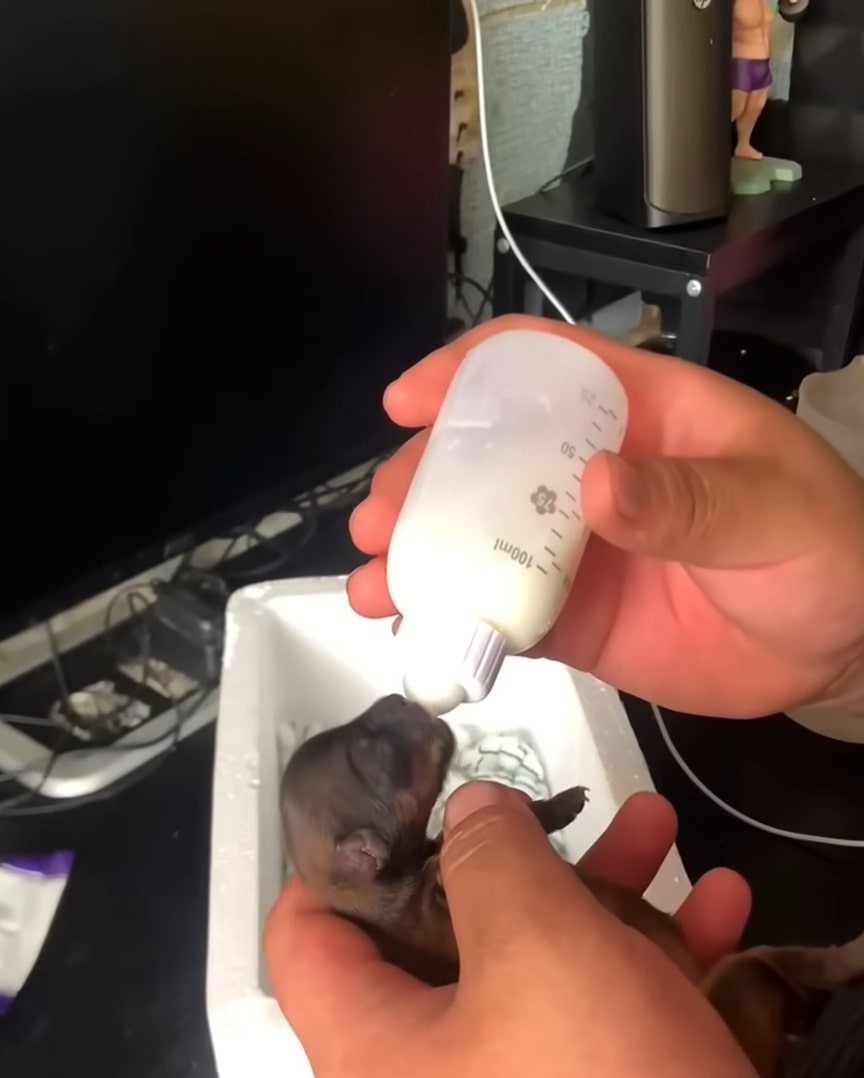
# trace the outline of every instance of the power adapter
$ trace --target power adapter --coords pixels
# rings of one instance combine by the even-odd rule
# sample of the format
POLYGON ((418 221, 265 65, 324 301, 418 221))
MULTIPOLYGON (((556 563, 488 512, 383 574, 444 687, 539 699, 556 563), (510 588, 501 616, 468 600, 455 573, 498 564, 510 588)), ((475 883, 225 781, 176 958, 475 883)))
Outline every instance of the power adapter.
POLYGON ((219 676, 224 640, 227 591, 222 581, 205 574, 190 574, 154 584, 155 600, 152 610, 154 619, 178 635, 202 656, 206 680, 214 684, 219 676))

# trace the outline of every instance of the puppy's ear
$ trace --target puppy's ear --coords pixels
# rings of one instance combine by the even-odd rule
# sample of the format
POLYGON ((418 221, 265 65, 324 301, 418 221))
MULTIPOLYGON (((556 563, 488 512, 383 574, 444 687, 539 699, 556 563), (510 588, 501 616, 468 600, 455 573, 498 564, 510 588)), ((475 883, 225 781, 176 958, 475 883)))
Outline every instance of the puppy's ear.
POLYGON ((388 848, 382 836, 370 828, 362 828, 351 833, 337 842, 334 857, 332 874, 334 883, 344 886, 354 886, 374 880, 384 867, 388 857, 388 848))

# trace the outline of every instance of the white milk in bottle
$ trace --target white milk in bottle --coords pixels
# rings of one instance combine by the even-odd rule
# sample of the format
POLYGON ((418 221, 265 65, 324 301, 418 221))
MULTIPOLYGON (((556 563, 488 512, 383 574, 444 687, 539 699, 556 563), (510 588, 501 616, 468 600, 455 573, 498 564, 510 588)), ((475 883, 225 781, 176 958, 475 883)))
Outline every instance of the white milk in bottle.
POLYGON ((581 475, 588 460, 599 450, 620 450, 627 421, 627 398, 617 377, 597 355, 566 337, 537 330, 510 330, 485 339, 468 354, 449 389, 391 538, 387 564, 388 589, 402 620, 397 637, 402 656, 405 695, 441 715, 464 702, 482 700, 492 688, 505 655, 524 652, 543 638, 562 610, 588 539, 581 506, 581 475))

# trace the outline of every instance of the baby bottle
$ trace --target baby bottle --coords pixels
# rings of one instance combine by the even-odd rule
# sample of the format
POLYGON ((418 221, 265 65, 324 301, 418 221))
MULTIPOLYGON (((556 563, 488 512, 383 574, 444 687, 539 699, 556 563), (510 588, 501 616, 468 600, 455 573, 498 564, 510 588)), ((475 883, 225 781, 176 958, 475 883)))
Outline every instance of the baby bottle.
MULTIPOLYGON (((799 389, 797 415, 822 437, 860 475, 864 478, 864 356, 858 356, 839 371, 813 373, 804 378, 799 389)), ((834 739, 849 742, 864 743, 864 722, 859 715, 851 715, 838 708, 822 709, 807 709, 786 712, 790 718, 812 731, 834 739)))
POLYGON ((565 602, 588 539, 581 503, 581 475, 588 460, 599 450, 620 450, 627 421, 627 397, 617 377, 592 351, 564 337, 544 331, 513 330, 487 338, 468 353, 449 389, 397 522, 387 557, 388 590, 402 618, 397 637, 401 655, 405 695, 438 715, 488 695, 506 656, 522 653, 537 643, 553 625, 565 602))

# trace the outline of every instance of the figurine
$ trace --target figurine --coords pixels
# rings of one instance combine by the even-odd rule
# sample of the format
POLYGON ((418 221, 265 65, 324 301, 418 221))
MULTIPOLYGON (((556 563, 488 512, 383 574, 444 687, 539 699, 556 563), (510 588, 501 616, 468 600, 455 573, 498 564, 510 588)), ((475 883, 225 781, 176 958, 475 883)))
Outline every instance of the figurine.
POLYGON ((739 162, 765 162, 765 168, 733 168, 733 185, 738 193, 759 193, 769 190, 773 182, 793 182, 800 178, 801 170, 797 163, 764 158, 762 153, 751 144, 754 130, 767 102, 772 83, 771 60, 771 29, 777 12, 785 21, 794 22, 806 11, 810 0, 733 0, 732 115, 738 137, 733 157, 739 162))
POLYGON ((770 35, 774 14, 769 0, 734 0, 733 16, 732 103, 732 119, 737 131, 736 157, 751 160, 761 160, 764 155, 752 146, 751 140, 755 126, 767 102, 772 80, 770 62, 770 35))

